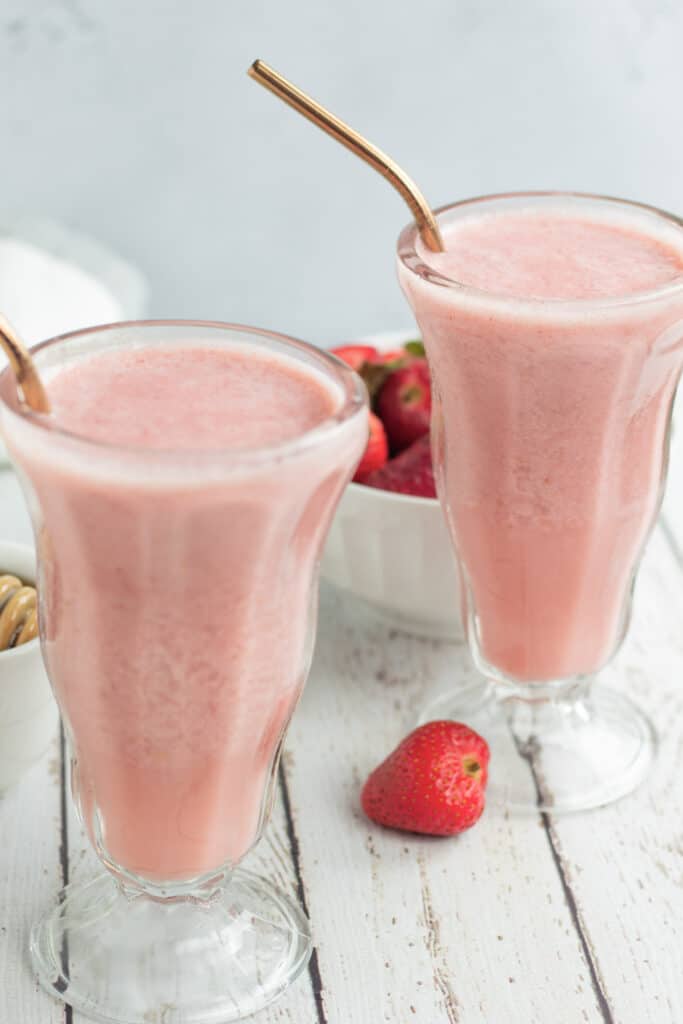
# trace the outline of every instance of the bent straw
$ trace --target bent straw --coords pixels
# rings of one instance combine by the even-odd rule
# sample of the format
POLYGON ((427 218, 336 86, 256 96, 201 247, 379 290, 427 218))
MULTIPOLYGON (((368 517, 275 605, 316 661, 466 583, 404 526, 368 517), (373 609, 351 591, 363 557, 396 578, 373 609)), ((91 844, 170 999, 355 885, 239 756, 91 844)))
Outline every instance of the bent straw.
POLYGON ((5 318, 0 315, 0 343, 8 358, 10 366, 14 374, 20 401, 36 412, 49 413, 50 408, 46 393, 34 363, 27 349, 5 318))
POLYGON ((435 252, 444 251, 444 244, 434 214, 416 184, 393 160, 345 123, 261 60, 256 60, 247 71, 250 76, 379 172, 399 193, 409 206, 423 241, 428 248, 435 252))

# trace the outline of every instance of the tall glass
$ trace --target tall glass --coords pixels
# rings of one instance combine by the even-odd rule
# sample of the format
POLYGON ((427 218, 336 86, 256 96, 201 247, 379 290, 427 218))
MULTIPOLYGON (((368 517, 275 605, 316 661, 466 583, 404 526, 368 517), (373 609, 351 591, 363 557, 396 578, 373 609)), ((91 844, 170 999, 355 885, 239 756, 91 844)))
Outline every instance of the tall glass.
MULTIPOLYGON (((41 638, 46 665, 61 711, 71 753, 73 798, 106 873, 89 884, 68 886, 57 908, 33 930, 32 957, 43 985, 64 1000, 105 1021, 187 1023, 237 1021, 272 1001, 306 965, 312 947, 303 912, 266 880, 236 865, 259 840, 270 811, 283 738, 309 669, 315 630, 319 557, 335 506, 362 452, 367 436, 366 398, 360 380, 336 359, 302 342, 243 327, 206 323, 148 322, 94 328, 48 341, 32 351, 40 372, 47 381, 55 370, 78 367, 90 354, 134 349, 241 346, 240 350, 284 360, 332 393, 334 411, 325 421, 295 438, 262 448, 181 451, 118 447, 63 432, 50 418, 18 409, 13 379, 7 371, 0 377, 0 421, 31 510, 37 548, 41 638)), ((192 430, 192 410, 178 409, 192 430)))
MULTIPOLYGON (((427 709, 424 717, 458 717, 479 729, 492 745, 491 794, 508 806, 568 811, 602 805, 630 791, 646 774, 656 743, 648 718, 623 694, 595 683, 595 675, 613 659, 627 631, 634 582, 641 554, 659 509, 665 479, 672 404, 683 361, 683 277, 659 289, 618 299, 557 301, 490 294, 452 280, 430 267, 412 226, 398 240, 399 280, 423 334, 433 378, 433 450, 438 490, 458 562, 467 642, 484 682, 457 689, 427 709)), ((538 193, 486 197, 454 204, 438 211, 438 220, 447 238, 449 224, 508 211, 556 209, 583 219, 624 218, 631 230, 665 241, 683 254, 683 221, 655 209, 602 197, 538 193)))

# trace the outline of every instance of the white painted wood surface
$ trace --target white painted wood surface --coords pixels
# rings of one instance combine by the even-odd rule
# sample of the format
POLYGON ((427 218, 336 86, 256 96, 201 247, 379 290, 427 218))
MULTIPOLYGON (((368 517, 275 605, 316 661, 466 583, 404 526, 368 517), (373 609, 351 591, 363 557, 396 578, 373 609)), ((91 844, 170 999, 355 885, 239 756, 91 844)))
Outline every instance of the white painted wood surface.
MULTIPOLYGON (((611 673, 614 681, 648 707, 662 735, 661 752, 651 779, 635 794, 610 808, 562 819, 506 819, 491 812, 473 831, 455 840, 427 840, 376 829, 361 814, 357 798, 363 777, 411 726, 424 701, 470 671, 463 648, 396 635, 367 619, 351 600, 329 589, 323 590, 317 653, 309 684, 290 731, 274 818, 251 863, 306 902, 316 946, 310 969, 277 1004, 254 1019, 269 1024, 681 1024, 683 1019, 683 779, 680 766, 683 732, 683 413, 675 433, 670 488, 664 508, 665 523, 655 531, 640 573, 632 632, 611 673)), ((98 869, 68 803, 65 828, 61 813, 63 779, 56 747, 0 805, 0 1024, 84 1024, 85 1018, 58 1005, 36 988, 26 953, 29 924, 56 898, 65 869, 72 880, 98 869)), ((28 540, 30 531, 14 477, 0 472, 0 536, 28 540)))

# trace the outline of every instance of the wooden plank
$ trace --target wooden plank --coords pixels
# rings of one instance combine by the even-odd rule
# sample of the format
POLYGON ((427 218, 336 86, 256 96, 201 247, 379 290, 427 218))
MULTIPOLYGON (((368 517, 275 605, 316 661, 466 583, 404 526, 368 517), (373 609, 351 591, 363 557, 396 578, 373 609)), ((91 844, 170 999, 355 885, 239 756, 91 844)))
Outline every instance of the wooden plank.
POLYGON ((661 738, 658 758, 650 778, 637 793, 615 805, 587 815, 579 815, 551 822, 554 841, 577 904, 577 913, 595 956, 596 964, 612 1013, 608 1021, 643 1024, 678 1024, 683 1018, 683 842, 681 830, 683 815, 683 791, 680 760, 683 747, 683 570, 675 563, 663 532, 657 529, 642 567, 630 637, 610 673, 612 683, 634 696, 651 715, 661 738))
POLYGON ((30 929, 36 921, 54 905, 62 882, 58 849, 60 826, 59 754, 56 740, 53 748, 21 781, 0 800, 0 1021, 15 1024, 63 1024, 65 1010, 40 988, 31 968, 28 951, 30 929))
POLYGON ((428 840, 378 829, 364 819, 358 803, 359 788, 367 773, 414 724, 419 709, 438 690, 469 671, 464 649, 396 635, 366 619, 349 598, 324 590, 316 660, 305 698, 292 726, 285 764, 302 861, 304 885, 319 951, 324 1019, 330 1024, 347 1024, 352 1021, 440 1024, 489 1024, 493 1021, 523 1021, 527 1024, 603 1020, 587 963, 544 832, 537 818, 513 820, 491 813, 469 834, 453 840, 428 840))

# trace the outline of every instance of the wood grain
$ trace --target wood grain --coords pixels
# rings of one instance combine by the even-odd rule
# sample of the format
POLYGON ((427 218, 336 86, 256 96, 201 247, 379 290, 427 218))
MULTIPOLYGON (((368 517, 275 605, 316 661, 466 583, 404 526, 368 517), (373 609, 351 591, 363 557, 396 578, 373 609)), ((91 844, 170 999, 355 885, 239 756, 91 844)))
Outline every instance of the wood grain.
POLYGON ((638 792, 607 809, 553 821, 553 831, 577 905, 579 917, 593 951, 614 1021, 626 1024, 678 1024, 683 1018, 683 788, 681 784, 681 757, 683 742, 683 573, 673 560, 665 536, 659 530, 654 534, 639 580, 631 634, 611 673, 611 682, 633 696, 651 714, 660 737, 659 754, 651 776, 638 792))
POLYGON ((575 1020, 602 1021, 597 997, 590 984, 590 971, 564 899, 563 889, 538 818, 514 820, 490 813, 474 830, 455 840, 429 840, 385 831, 370 824, 359 810, 358 795, 363 778, 414 723, 420 706, 437 690, 470 671, 462 648, 399 636, 364 620, 363 613, 341 595, 325 590, 316 659, 306 695, 291 729, 286 765, 296 826, 299 831, 307 899, 319 947, 325 1015, 329 1024, 378 1021, 459 1024, 510 1020, 533 1024, 562 1019, 570 1006, 575 1020))
POLYGON ((58 854, 60 822, 59 789, 59 752, 56 738, 52 749, 12 790, 0 799, 0 1021, 9 1024, 64 1024, 64 1008, 42 991, 32 973, 28 958, 29 933, 33 924, 54 905, 62 881, 58 854))

